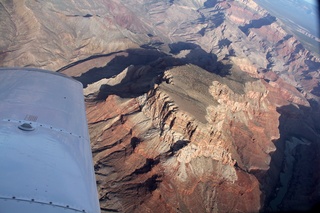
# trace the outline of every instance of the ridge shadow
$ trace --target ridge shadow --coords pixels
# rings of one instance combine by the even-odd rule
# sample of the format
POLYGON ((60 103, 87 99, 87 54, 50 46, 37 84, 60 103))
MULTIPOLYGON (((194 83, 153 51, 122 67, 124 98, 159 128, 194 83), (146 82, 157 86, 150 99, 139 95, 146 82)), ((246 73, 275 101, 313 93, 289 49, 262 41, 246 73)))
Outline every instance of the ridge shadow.
POLYGON ((169 45, 170 49, 170 53, 168 54, 161 52, 156 49, 146 46, 140 49, 129 49, 124 52, 128 55, 124 56, 116 55, 106 66, 99 68, 93 68, 80 76, 74 78, 82 83, 85 89, 89 85, 102 79, 109 79, 113 78, 122 72, 127 68, 125 75, 121 80, 121 82, 115 85, 109 85, 105 84, 101 86, 99 91, 96 95, 96 100, 105 100, 109 95, 114 94, 123 98, 130 98, 137 97, 149 91, 154 85, 162 82, 164 72, 169 69, 176 66, 182 66, 188 64, 192 64, 198 66, 211 73, 214 73, 223 77, 230 74, 232 66, 231 64, 225 64, 217 60, 217 56, 214 54, 205 52, 199 45, 186 42, 177 42, 169 45))
POLYGON ((261 204, 263 208, 260 212, 311 212, 313 208, 318 208, 320 203, 320 197, 316 192, 320 185, 318 169, 319 169, 320 159, 318 155, 320 148, 320 124, 318 121, 320 118, 320 113, 318 104, 309 100, 311 107, 288 105, 276 108, 280 114, 279 121, 279 126, 280 138, 274 142, 277 150, 271 156, 270 168, 260 180, 262 190, 266 196, 263 196, 264 203, 261 204))

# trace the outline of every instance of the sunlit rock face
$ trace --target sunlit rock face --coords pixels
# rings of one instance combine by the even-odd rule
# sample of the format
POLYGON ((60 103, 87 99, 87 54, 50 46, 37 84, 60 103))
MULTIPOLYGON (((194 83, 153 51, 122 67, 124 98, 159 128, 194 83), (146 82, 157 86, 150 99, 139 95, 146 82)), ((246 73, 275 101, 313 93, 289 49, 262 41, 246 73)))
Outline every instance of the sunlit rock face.
MULTIPOLYGON (((226 86, 220 83, 221 77, 212 74, 192 65, 187 65, 167 70, 164 75, 164 81, 159 84, 155 84, 146 94, 132 98, 122 99, 118 96, 110 95, 102 102, 88 102, 88 115, 89 123, 93 133, 92 137, 94 157, 100 191, 104 207, 118 209, 122 211, 211 211, 234 211, 238 209, 244 211, 258 211, 260 207, 260 196, 259 183, 256 177, 246 171, 253 170, 267 170, 270 159, 269 153, 275 149, 271 139, 278 137, 277 127, 266 131, 265 139, 256 143, 267 143, 263 150, 258 146, 247 144, 239 138, 242 133, 241 125, 250 128, 252 120, 240 112, 242 107, 249 105, 244 98, 239 98, 240 94, 235 94, 226 86), (225 112, 229 109, 239 112, 237 124, 232 124, 231 112, 225 112), (238 149, 245 146, 254 146, 245 152, 238 149), (253 153, 260 158, 251 162, 253 153), (241 196, 243 199, 235 200, 232 196, 241 196), (230 197, 233 201, 231 206, 228 202, 230 197), (125 198, 120 200, 117 195, 125 198), (232 103, 222 103, 228 100, 232 103), (203 82, 200 87, 198 81, 203 82)), ((264 88, 261 84, 261 91, 252 91, 251 95, 263 96, 261 102, 265 101, 264 88)), ((246 142, 254 140, 254 134, 258 131, 252 127, 246 142)), ((264 108, 260 110, 267 114, 272 110, 277 114, 274 107, 264 108)), ((256 90, 248 85, 248 90, 256 90)), ((230 80, 230 84, 237 83, 230 80)))
POLYGON ((185 0, 163 1, 128 0, 62 1, 0 1, 0 66, 23 66, 50 69, 72 76, 83 83, 91 141, 101 208, 102 212, 247 212, 287 210, 307 210, 320 201, 319 190, 319 138, 320 130, 319 93, 320 60, 302 46, 296 37, 287 33, 280 25, 279 21, 253 1, 245 0, 230 1, 206 0, 189 1, 185 0))

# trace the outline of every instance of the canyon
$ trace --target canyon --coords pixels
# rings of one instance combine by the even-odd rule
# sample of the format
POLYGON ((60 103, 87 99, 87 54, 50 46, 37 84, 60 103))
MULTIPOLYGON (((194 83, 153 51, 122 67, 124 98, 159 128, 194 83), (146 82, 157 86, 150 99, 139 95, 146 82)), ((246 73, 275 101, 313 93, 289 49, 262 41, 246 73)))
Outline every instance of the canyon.
POLYGON ((48 2, 26 0, 0 1, 0 67, 16 66, 41 68, 63 73, 76 79, 83 83, 89 130, 100 202, 101 212, 239 212, 308 211, 320 202, 320 175, 319 171, 320 131, 320 89, 319 82, 320 60, 317 55, 305 48, 295 35, 288 33, 281 25, 278 19, 252 0, 163 0, 159 1, 133 0, 83 0, 67 2, 56 0, 48 2))

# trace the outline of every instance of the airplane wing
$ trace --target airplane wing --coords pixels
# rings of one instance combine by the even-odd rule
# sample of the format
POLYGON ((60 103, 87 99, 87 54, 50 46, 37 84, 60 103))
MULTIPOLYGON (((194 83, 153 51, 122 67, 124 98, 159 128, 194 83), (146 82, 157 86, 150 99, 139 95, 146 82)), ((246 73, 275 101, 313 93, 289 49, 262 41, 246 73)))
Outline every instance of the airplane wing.
POLYGON ((95 213, 100 211, 94 172, 82 90, 82 84, 73 79, 58 73, 36 69, 16 68, 1 68, 0 73, 0 213, 27 213, 44 212, 48 213, 59 212, 63 213, 78 212, 95 213))

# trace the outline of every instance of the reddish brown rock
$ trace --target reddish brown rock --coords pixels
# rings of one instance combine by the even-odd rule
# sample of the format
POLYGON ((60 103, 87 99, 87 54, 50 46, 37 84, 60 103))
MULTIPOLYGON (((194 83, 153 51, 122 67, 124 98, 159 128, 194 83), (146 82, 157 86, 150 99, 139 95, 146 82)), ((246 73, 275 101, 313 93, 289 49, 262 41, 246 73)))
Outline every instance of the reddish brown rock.
POLYGON ((276 150, 272 142, 279 137, 277 125, 267 122, 267 119, 278 120, 279 115, 275 106, 270 105, 268 98, 271 94, 267 94, 265 85, 259 80, 247 82, 245 86, 230 80, 226 83, 233 88, 242 87, 242 91, 233 92, 233 90, 218 81, 224 81, 221 77, 209 73, 194 66, 186 66, 167 71, 165 75, 171 79, 169 84, 164 82, 152 89, 148 94, 132 99, 124 99, 111 95, 104 101, 96 103, 88 103, 88 117, 91 131, 93 148, 102 206, 106 208, 116 209, 120 211, 184 211, 226 211, 257 211, 261 206, 259 182, 253 174, 259 171, 267 171, 270 161, 270 153, 276 150), (198 112, 193 108, 201 110, 201 105, 207 113, 206 119, 199 121, 196 117, 198 112), (198 80, 205 84, 197 90, 187 88, 198 80), (189 105, 188 100, 193 97, 198 97, 197 102, 192 102, 195 106, 189 105), (211 98, 200 96, 208 92, 212 94, 211 98), (114 192, 118 197, 112 197, 114 192))

